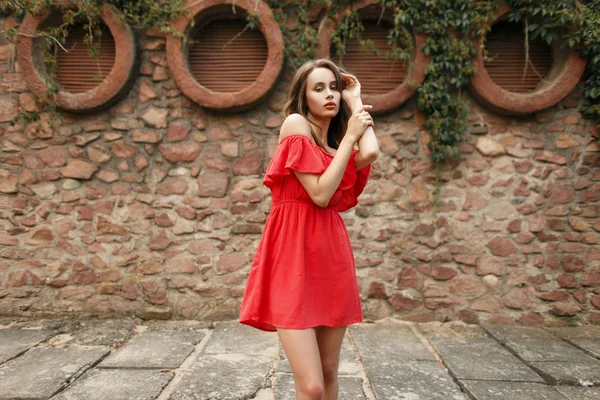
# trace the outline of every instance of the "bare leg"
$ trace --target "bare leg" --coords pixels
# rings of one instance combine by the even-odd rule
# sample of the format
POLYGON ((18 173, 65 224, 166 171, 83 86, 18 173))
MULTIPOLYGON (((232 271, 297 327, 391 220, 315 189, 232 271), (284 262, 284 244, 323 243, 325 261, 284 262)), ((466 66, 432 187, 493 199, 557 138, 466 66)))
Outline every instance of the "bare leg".
POLYGON ((324 400, 338 400, 338 370, 341 347, 346 329, 346 327, 338 327, 334 328, 321 326, 315 329, 320 355, 324 381, 324 400))
POLYGON ((291 367, 294 377, 296 389, 296 400, 323 400, 324 385, 322 369, 315 329, 298 330, 277 328, 278 334, 291 367))

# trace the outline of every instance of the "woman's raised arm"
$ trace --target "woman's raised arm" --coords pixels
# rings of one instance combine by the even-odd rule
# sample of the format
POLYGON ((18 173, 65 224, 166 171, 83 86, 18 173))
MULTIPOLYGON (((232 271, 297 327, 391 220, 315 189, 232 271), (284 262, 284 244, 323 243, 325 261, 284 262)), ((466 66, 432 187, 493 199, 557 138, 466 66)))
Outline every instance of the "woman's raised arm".
MULTIPOLYGON (((380 151, 378 141, 375 135, 374 126, 372 125, 367 127, 363 134, 358 141, 358 146, 359 150, 355 157, 356 168, 359 170, 373 163, 377 158, 380 151)), ((357 110, 367 110, 373 107, 369 105, 363 105, 360 95, 360 90, 361 86, 356 77, 350 74, 342 73, 346 86, 342 95, 353 114, 357 110)))
MULTIPOLYGON (((353 114, 349 121, 347 132, 339 146, 333 159, 329 166, 321 175, 294 171, 295 174, 315 204, 321 207, 327 207, 331 198, 339 186, 356 142, 364 132, 365 128, 369 122, 362 112, 353 114)), ((292 114, 285 119, 280 131, 280 140, 291 134, 301 134, 307 136, 311 141, 310 127, 307 121, 300 114, 292 114)))

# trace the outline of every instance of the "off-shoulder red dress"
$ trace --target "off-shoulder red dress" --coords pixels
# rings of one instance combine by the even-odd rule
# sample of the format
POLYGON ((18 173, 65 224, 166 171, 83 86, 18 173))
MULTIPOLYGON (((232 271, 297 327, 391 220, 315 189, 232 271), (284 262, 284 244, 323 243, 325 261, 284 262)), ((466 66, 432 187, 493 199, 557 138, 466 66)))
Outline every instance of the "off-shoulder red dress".
POLYGON ((326 208, 319 207, 313 202, 300 182, 292 171, 319 174, 323 173, 334 158, 305 135, 294 134, 286 137, 279 143, 269 164, 263 183, 272 191, 272 207, 264 227, 263 234, 251 267, 242 302, 240 314, 240 322, 265 331, 274 331, 278 328, 303 329, 319 326, 339 327, 362 321, 362 313, 356 278, 354 259, 347 231, 339 212, 347 210, 355 205, 367 182, 370 166, 357 171, 355 161, 357 149, 353 151, 341 182, 326 208))

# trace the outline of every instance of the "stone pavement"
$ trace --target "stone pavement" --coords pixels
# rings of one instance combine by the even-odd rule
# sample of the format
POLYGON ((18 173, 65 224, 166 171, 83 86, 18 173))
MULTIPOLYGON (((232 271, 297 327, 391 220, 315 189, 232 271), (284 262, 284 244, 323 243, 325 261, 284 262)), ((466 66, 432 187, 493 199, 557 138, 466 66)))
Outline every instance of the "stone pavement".
MULTIPOLYGON (((107 400, 157 400, 230 399, 295 400, 293 377, 275 333, 261 332, 233 321, 212 324, 195 321, 145 321, 134 319, 106 320, 86 319, 36 320, 2 318, 0 322, 0 399, 107 400)), ((342 349, 340 369, 340 400, 468 400, 600 400, 600 327, 548 328, 532 328, 429 323, 424 325, 390 320, 354 325, 348 330, 342 349)))

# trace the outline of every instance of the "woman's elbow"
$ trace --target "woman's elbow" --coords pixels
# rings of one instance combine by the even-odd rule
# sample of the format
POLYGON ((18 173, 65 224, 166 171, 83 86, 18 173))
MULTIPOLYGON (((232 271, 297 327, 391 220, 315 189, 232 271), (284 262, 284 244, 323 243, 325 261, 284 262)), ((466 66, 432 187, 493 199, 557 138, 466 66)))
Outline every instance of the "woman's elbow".
POLYGON ((365 154, 364 159, 369 163, 367 164, 371 164, 376 161, 378 157, 380 152, 379 149, 371 149, 373 150, 370 150, 365 154))
POLYGON ((325 208, 328 206, 330 199, 330 197, 320 196, 314 196, 310 198, 312 199, 312 200, 315 204, 316 205, 321 208, 325 208))

